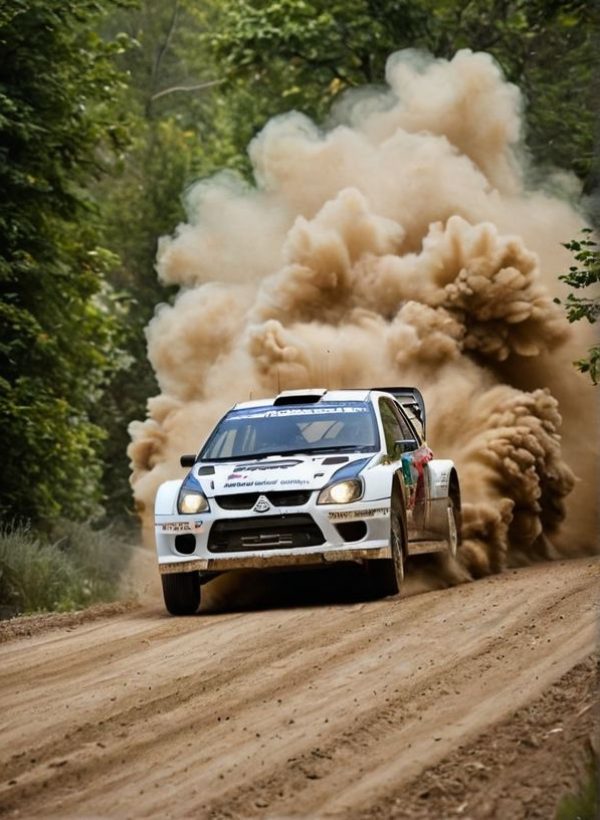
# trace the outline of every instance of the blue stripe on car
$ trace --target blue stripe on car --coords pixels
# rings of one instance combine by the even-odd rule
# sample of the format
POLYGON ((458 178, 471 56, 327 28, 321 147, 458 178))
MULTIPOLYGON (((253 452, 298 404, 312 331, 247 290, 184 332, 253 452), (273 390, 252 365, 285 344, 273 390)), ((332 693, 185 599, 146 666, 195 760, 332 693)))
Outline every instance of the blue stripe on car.
POLYGON ((191 491, 200 492, 205 495, 205 492, 202 486, 198 480, 191 471, 190 471, 184 480, 180 488, 180 494, 184 491, 191 491))
POLYGON ((330 484, 338 481, 345 480, 357 477, 362 470, 372 458, 372 454, 371 456, 353 461, 337 470, 331 477, 328 483, 330 484))

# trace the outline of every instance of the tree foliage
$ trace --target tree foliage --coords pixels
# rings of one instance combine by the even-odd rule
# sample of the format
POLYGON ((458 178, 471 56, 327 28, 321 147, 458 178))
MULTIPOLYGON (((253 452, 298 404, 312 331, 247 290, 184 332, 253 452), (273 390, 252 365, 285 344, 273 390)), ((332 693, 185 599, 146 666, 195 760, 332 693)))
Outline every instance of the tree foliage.
POLYGON ((209 24, 211 5, 182 1, 144 0, 107 18, 103 30, 110 39, 125 33, 132 47, 117 55, 116 65, 129 80, 123 100, 133 124, 131 140, 126 149, 111 157, 110 172, 95 187, 94 194, 101 207, 103 241, 117 257, 108 277, 115 288, 129 296, 127 348, 130 364, 113 376, 96 419, 109 433, 102 452, 105 463, 103 490, 108 515, 125 516, 132 505, 126 449, 129 442, 127 427, 130 420, 144 417, 147 399, 158 390, 146 353, 144 330, 158 303, 169 300, 172 291, 159 283, 154 270, 159 237, 171 233, 185 215, 181 195, 193 177, 215 171, 221 160, 216 146, 206 147, 215 131, 212 113, 214 74, 197 44, 209 24))
MULTIPOLYGON (((577 264, 571 266, 568 273, 558 277, 577 293, 569 292, 564 304, 569 322, 576 322, 584 319, 594 325, 600 316, 600 297, 598 293, 598 287, 600 283, 600 250, 597 242, 592 238, 593 232, 587 228, 582 230, 583 238, 563 244, 567 249, 571 251, 577 264)), ((593 383, 597 384, 600 379, 600 345, 596 344, 589 349, 588 355, 575 363, 580 371, 589 374, 593 383)))
POLYGON ((103 470, 97 446, 105 433, 89 419, 111 372, 119 366, 119 321, 114 298, 104 276, 113 256, 99 245, 95 214, 85 187, 100 170, 99 147, 122 144, 125 125, 114 117, 112 101, 122 85, 112 60, 119 43, 105 44, 93 30, 100 4, 89 0, 7 0, 0 13, 0 184, 4 193, 0 207, 0 409, 3 421, 2 513, 6 515, 37 520, 51 519, 60 513, 77 518, 93 514, 100 500, 99 479, 103 470))
POLYGON ((591 189, 598 182, 593 173, 595 100, 599 91, 596 71, 598 11, 583 0, 381 0, 223 0, 217 29, 207 37, 216 61, 223 69, 234 110, 249 89, 256 99, 251 118, 240 130, 240 141, 245 142, 267 117, 296 107, 319 119, 327 110, 333 98, 347 87, 383 81, 386 58, 393 52, 406 47, 425 49, 435 56, 450 58, 459 48, 488 51, 497 59, 508 79, 518 84, 526 97, 527 141, 538 163, 573 170, 591 189))

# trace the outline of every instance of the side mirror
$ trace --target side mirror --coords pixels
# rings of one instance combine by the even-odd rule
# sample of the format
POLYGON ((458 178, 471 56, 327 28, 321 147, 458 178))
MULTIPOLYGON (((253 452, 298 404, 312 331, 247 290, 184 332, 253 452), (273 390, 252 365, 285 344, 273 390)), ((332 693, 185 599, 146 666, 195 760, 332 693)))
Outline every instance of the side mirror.
POLYGON ((402 453, 413 451, 418 448, 418 443, 413 439, 403 439, 394 441, 395 449, 400 451, 402 453))
POLYGON ((195 454, 185 454, 180 457, 180 463, 181 467, 191 467, 195 464, 196 458, 195 454))

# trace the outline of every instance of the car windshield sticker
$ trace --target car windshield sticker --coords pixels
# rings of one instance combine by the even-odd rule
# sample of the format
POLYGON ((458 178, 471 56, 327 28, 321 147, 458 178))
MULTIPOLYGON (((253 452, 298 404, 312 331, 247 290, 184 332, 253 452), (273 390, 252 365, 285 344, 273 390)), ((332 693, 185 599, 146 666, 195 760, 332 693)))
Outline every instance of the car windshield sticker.
POLYGON ((367 414, 371 412, 369 406, 362 404, 353 404, 335 405, 331 404, 317 407, 304 407, 266 408, 248 409, 236 411, 232 411, 227 415, 227 420, 236 420, 264 418, 273 418, 294 416, 295 417, 310 417, 334 414, 367 414))

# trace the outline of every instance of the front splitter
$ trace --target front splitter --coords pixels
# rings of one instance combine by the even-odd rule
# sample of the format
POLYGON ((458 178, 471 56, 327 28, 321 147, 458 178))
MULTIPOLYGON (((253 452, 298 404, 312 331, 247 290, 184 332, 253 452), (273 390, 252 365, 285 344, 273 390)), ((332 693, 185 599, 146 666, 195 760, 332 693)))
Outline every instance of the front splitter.
POLYGON ((159 574, 168 574, 198 571, 221 571, 250 568, 275 568, 279 567, 319 565, 343 562, 353 562, 376 559, 391 559, 391 549, 388 547, 369 549, 352 549, 332 550, 315 553, 303 554, 220 557, 216 558, 196 558, 185 561, 159 563, 159 574))

